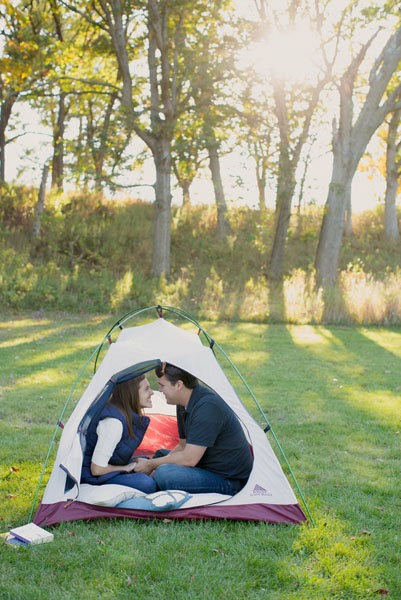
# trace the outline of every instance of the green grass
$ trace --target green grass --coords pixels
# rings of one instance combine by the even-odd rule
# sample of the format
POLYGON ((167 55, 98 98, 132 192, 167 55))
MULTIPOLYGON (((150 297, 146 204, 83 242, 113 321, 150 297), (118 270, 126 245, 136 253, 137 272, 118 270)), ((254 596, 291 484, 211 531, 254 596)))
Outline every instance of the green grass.
MULTIPOLYGON (((65 523, 50 528, 56 539, 50 544, 19 550, 0 544, 0 599, 60 599, 153 598, 158 599, 261 598, 271 600, 373 599, 382 597, 397 600, 401 597, 401 502, 400 498, 401 384, 401 330, 223 322, 203 324, 234 361, 251 386, 279 440, 309 504, 316 526, 291 526, 223 521, 181 522, 118 520, 65 523)), ((0 327, 0 531, 27 522, 46 452, 64 402, 79 371, 114 321, 112 316, 70 316, 65 313, 42 315, 4 313, 0 327)), ((71 401, 66 418, 88 382, 93 366, 90 362, 71 401)), ((257 420, 262 420, 256 409, 251 409, 257 420)))

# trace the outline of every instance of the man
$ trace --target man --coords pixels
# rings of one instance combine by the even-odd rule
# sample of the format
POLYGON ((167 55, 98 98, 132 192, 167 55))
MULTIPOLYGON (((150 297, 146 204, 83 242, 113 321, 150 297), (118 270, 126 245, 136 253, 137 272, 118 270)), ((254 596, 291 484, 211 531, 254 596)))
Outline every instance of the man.
POLYGON ((179 489, 194 493, 218 493, 232 495, 238 492, 245 484, 251 472, 253 460, 250 448, 239 421, 232 410, 217 393, 199 384, 196 378, 182 369, 168 363, 164 363, 156 369, 160 391, 164 393, 167 403, 177 405, 177 421, 180 441, 176 447, 164 456, 150 459, 137 459, 135 472, 150 474, 154 471, 153 476, 160 490, 179 489))

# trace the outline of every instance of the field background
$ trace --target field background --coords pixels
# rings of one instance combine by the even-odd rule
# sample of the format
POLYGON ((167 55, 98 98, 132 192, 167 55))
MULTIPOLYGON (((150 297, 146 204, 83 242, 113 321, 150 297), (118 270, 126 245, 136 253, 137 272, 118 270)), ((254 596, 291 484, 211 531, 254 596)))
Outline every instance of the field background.
MULTIPOLYGON (((289 526, 224 521, 179 523, 126 520, 113 520, 62 524, 50 528, 56 537, 52 544, 17 550, 0 544, 0 598, 16 599, 137 598, 177 599, 192 598, 266 598, 270 600, 305 600, 389 598, 397 600, 401 597, 401 538, 400 462, 401 416, 401 329, 381 328, 206 321, 201 323, 227 352, 251 386, 284 449, 311 511, 317 526, 289 526)), ((3 312, 0 330, 0 528, 2 532, 27 521, 44 459, 64 402, 78 373, 114 321, 113 315, 42 312, 3 312)), ((93 363, 88 366, 71 401, 70 412, 90 378, 93 363)), ((249 406, 259 422, 258 412, 249 406)))

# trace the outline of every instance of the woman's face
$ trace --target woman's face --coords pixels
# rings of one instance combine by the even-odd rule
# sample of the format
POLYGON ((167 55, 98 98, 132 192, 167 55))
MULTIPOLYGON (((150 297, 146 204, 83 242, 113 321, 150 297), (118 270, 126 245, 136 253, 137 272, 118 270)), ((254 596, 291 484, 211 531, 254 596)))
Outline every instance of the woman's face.
POLYGON ((147 379, 145 377, 140 383, 138 388, 139 402, 139 406, 142 408, 152 408, 152 402, 151 398, 154 392, 153 392, 147 379))

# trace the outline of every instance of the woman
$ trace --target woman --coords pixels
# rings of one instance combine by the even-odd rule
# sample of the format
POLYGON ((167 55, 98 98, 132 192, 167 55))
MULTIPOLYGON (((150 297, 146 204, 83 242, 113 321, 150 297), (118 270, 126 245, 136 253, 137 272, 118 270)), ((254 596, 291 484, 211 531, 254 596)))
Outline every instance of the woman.
POLYGON ((112 395, 98 417, 93 419, 88 428, 81 475, 81 482, 93 484, 121 484, 149 493, 155 492, 157 488, 152 476, 134 472, 135 463, 130 462, 133 452, 140 445, 150 421, 149 417, 143 416, 143 409, 152 406, 151 396, 153 392, 144 374, 116 385, 112 395))

